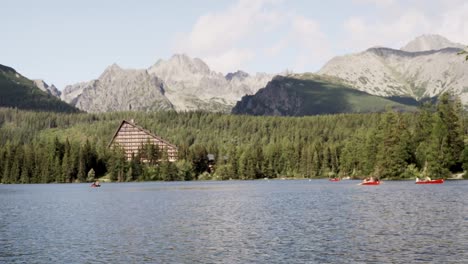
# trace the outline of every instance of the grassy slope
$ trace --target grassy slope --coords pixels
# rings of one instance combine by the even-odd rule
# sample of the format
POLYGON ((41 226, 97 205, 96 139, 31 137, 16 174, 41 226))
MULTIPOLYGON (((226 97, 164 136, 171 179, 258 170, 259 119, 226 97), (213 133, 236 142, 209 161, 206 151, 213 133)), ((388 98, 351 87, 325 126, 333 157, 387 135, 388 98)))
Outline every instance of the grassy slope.
POLYGON ((78 112, 78 110, 55 97, 37 88, 32 81, 20 75, 14 69, 0 64, 0 107, 13 107, 21 109, 44 111, 71 112, 78 112))
MULTIPOLYGON (((281 115, 308 115, 323 114, 346 113, 358 113, 381 112, 385 111, 387 107, 404 111, 415 111, 416 107, 404 104, 382 97, 371 95, 349 87, 341 83, 339 79, 311 74, 304 74, 300 75, 295 75, 282 79, 272 81, 277 83, 273 86, 288 86, 287 90, 288 96, 299 98, 301 100, 300 109, 295 109, 293 114, 285 112, 281 115)), ((268 107, 266 103, 262 102, 263 98, 257 95, 250 98, 255 106, 261 105, 268 107)), ((257 114, 249 112, 249 109, 245 109, 247 114, 257 114)))

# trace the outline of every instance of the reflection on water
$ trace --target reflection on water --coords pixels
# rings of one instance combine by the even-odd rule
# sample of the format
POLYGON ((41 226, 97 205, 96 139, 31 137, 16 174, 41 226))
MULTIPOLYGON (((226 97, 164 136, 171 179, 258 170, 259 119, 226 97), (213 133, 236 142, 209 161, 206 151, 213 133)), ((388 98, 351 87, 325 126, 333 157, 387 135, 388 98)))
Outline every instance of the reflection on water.
POLYGON ((422 186, 407 182, 386 182, 379 186, 357 186, 355 181, 330 182, 323 180, 307 181, 254 181, 103 184, 102 188, 91 188, 83 184, 45 185, 0 185, 0 263, 218 263, 464 263, 468 258, 468 181, 451 181, 435 186, 422 186))

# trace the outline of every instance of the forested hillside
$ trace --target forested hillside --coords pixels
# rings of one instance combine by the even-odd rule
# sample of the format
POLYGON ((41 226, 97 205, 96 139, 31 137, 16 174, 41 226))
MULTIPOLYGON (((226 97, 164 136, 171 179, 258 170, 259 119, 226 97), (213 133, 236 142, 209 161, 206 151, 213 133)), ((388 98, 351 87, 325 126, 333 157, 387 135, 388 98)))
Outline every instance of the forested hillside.
POLYGON ((14 69, 0 64, 0 107, 14 107, 19 109, 23 109, 41 111, 70 112, 78 112, 78 109, 71 106, 52 95, 40 90, 34 83, 34 82, 17 73, 14 69))
POLYGON ((77 113, 70 114, 21 111, 12 109, 0 109, 0 175, 2 183, 63 182, 82 182, 89 178, 107 175, 115 181, 157 180, 234 179, 250 179, 287 177, 306 178, 336 176, 350 176, 358 178, 370 175, 386 179, 412 178, 423 173, 433 177, 448 177, 451 172, 459 172, 468 160, 468 153, 463 142, 466 131, 460 102, 444 93, 437 106, 427 105, 418 112, 404 113, 392 112, 365 114, 345 114, 304 117, 261 117, 194 112, 183 113, 169 112, 144 113, 140 112, 125 112, 94 114, 77 113), (110 151, 107 146, 121 119, 133 119, 141 126, 179 146, 180 159, 175 163, 167 162, 161 153, 156 153, 161 160, 153 164, 141 164, 137 158, 127 163, 119 151, 110 151), (207 154, 215 154, 215 164, 210 171, 207 154))

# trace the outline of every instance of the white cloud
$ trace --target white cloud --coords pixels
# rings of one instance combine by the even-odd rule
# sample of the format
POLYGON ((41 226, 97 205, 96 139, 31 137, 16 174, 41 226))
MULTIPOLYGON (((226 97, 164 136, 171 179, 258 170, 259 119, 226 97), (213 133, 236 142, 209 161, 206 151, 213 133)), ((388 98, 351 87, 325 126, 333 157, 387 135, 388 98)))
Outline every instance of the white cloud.
POLYGON ((274 57, 287 54, 291 65, 280 65, 276 67, 292 67, 296 70, 305 71, 311 71, 309 62, 322 63, 331 55, 327 38, 321 31, 319 23, 312 19, 301 16, 289 10, 281 1, 269 0, 241 0, 223 11, 204 15, 198 19, 190 33, 179 36, 175 51, 202 58, 213 70, 225 72, 248 68, 248 63, 257 59, 275 61, 274 57))
POLYGON ((292 8, 286 1, 264 0, 239 0, 225 9, 200 15, 189 32, 179 33, 172 52, 184 53, 205 60, 213 70, 225 72, 241 69, 252 70, 252 65, 258 66, 257 71, 264 71, 269 68, 292 68, 296 71, 314 71, 337 53, 361 51, 377 45, 393 48, 400 48, 419 35, 431 33, 440 34, 454 41, 468 44, 468 20, 465 15, 468 11, 468 3, 461 0, 446 0, 453 4, 435 1, 409 0, 352 0, 357 9, 350 8, 346 13, 350 16, 332 20, 342 24, 342 33, 331 24, 324 28, 337 31, 325 33, 322 21, 292 8), (372 5, 363 9, 361 5, 372 5))
MULTIPOLYGON (((392 1, 392 9, 377 9, 374 20, 369 16, 356 16, 347 18, 342 25, 346 33, 345 42, 348 47, 341 47, 348 51, 360 51, 373 46, 378 45, 394 48, 400 48, 416 37, 423 34, 439 34, 447 38, 452 41, 463 43, 468 43, 468 19, 466 15, 468 12, 468 3, 456 4, 460 2, 454 0, 452 5, 437 3, 431 3, 431 1, 424 1, 400 2, 392 1)), ((371 0, 354 0, 361 3, 380 2, 371 0)), ((387 1, 382 1, 382 4, 387 1)))
POLYGON ((244 64, 250 61, 255 57, 253 51, 247 49, 241 50, 243 49, 231 49, 215 55, 209 55, 203 58, 206 63, 214 70, 219 71, 225 73, 234 71, 243 68, 244 64))
POLYGON ((281 2, 274 0, 240 0, 235 4, 220 12, 207 14, 198 18, 190 33, 186 34, 179 34, 174 51, 185 53, 205 59, 209 65, 218 71, 232 71, 236 70, 245 63, 255 57, 255 53, 252 47, 246 47, 245 40, 255 36, 258 33, 271 31, 280 20, 280 14, 267 7, 281 2))
POLYGON ((372 4, 378 6, 383 6, 381 7, 389 6, 395 4, 395 0, 353 0, 354 3, 361 4, 372 4))
MULTIPOLYGON (((284 61, 278 62, 283 64, 278 67, 295 67, 295 69, 307 70, 307 66, 311 61, 315 62, 323 60, 324 54, 330 55, 328 42, 326 36, 321 32, 319 23, 311 19, 298 15, 290 10, 282 1, 268 0, 239 0, 237 3, 220 12, 207 14, 199 17, 190 32, 185 34, 179 33, 174 51, 202 58, 214 70, 224 72, 246 69, 251 61, 266 59, 274 61, 278 56, 282 56, 285 52, 290 53, 292 49, 296 57, 288 59, 292 61, 296 60, 296 65, 284 65, 284 61), (276 42, 271 41, 276 38, 276 42)), ((257 69, 263 72, 264 69, 257 69)))
POLYGON ((293 38, 298 48, 298 51, 294 67, 294 71, 300 71, 298 72, 317 70, 310 68, 312 64, 322 63, 331 57, 331 50, 329 41, 326 35, 322 32, 318 22, 302 16, 295 16, 292 21, 292 26, 293 38))
POLYGON ((413 10, 409 10, 399 15, 388 19, 384 19, 377 21, 370 21, 363 17, 351 17, 344 22, 344 29, 346 30, 347 34, 345 43, 353 50, 363 50, 373 46, 379 45, 394 48, 398 48, 402 46, 412 39, 419 35, 426 33, 430 33, 432 26, 428 18, 422 13, 413 10))
POLYGON ((256 15, 260 12, 263 1, 239 1, 237 5, 233 6, 225 12, 201 16, 197 21, 187 39, 188 43, 183 43, 183 45, 189 44, 188 48, 191 50, 202 53, 207 52, 216 52, 249 33, 249 30, 253 25, 256 15))
POLYGON ((465 4, 455 6, 441 13, 440 22, 435 25, 435 32, 444 36, 453 41, 468 45, 468 3, 463 3, 465 4))
POLYGON ((269 57, 274 57, 281 53, 287 46, 289 42, 289 41, 288 37, 284 37, 272 45, 264 49, 264 53, 269 57))

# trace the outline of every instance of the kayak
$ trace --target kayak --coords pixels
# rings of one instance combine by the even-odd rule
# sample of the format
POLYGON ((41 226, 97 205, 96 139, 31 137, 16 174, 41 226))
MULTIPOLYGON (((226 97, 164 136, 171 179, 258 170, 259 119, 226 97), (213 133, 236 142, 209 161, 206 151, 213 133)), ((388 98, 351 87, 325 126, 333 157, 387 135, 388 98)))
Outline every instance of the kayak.
POLYGON ((340 181, 340 178, 330 178, 329 181, 336 182, 340 181))
POLYGON ((442 184, 444 181, 444 179, 438 179, 434 180, 423 180, 417 181, 414 183, 419 184, 442 184))
POLYGON ((371 182, 363 182, 358 185, 379 185, 380 183, 380 181, 373 181, 371 182))
POLYGON ((101 187, 101 185, 92 184, 91 187, 101 187))

